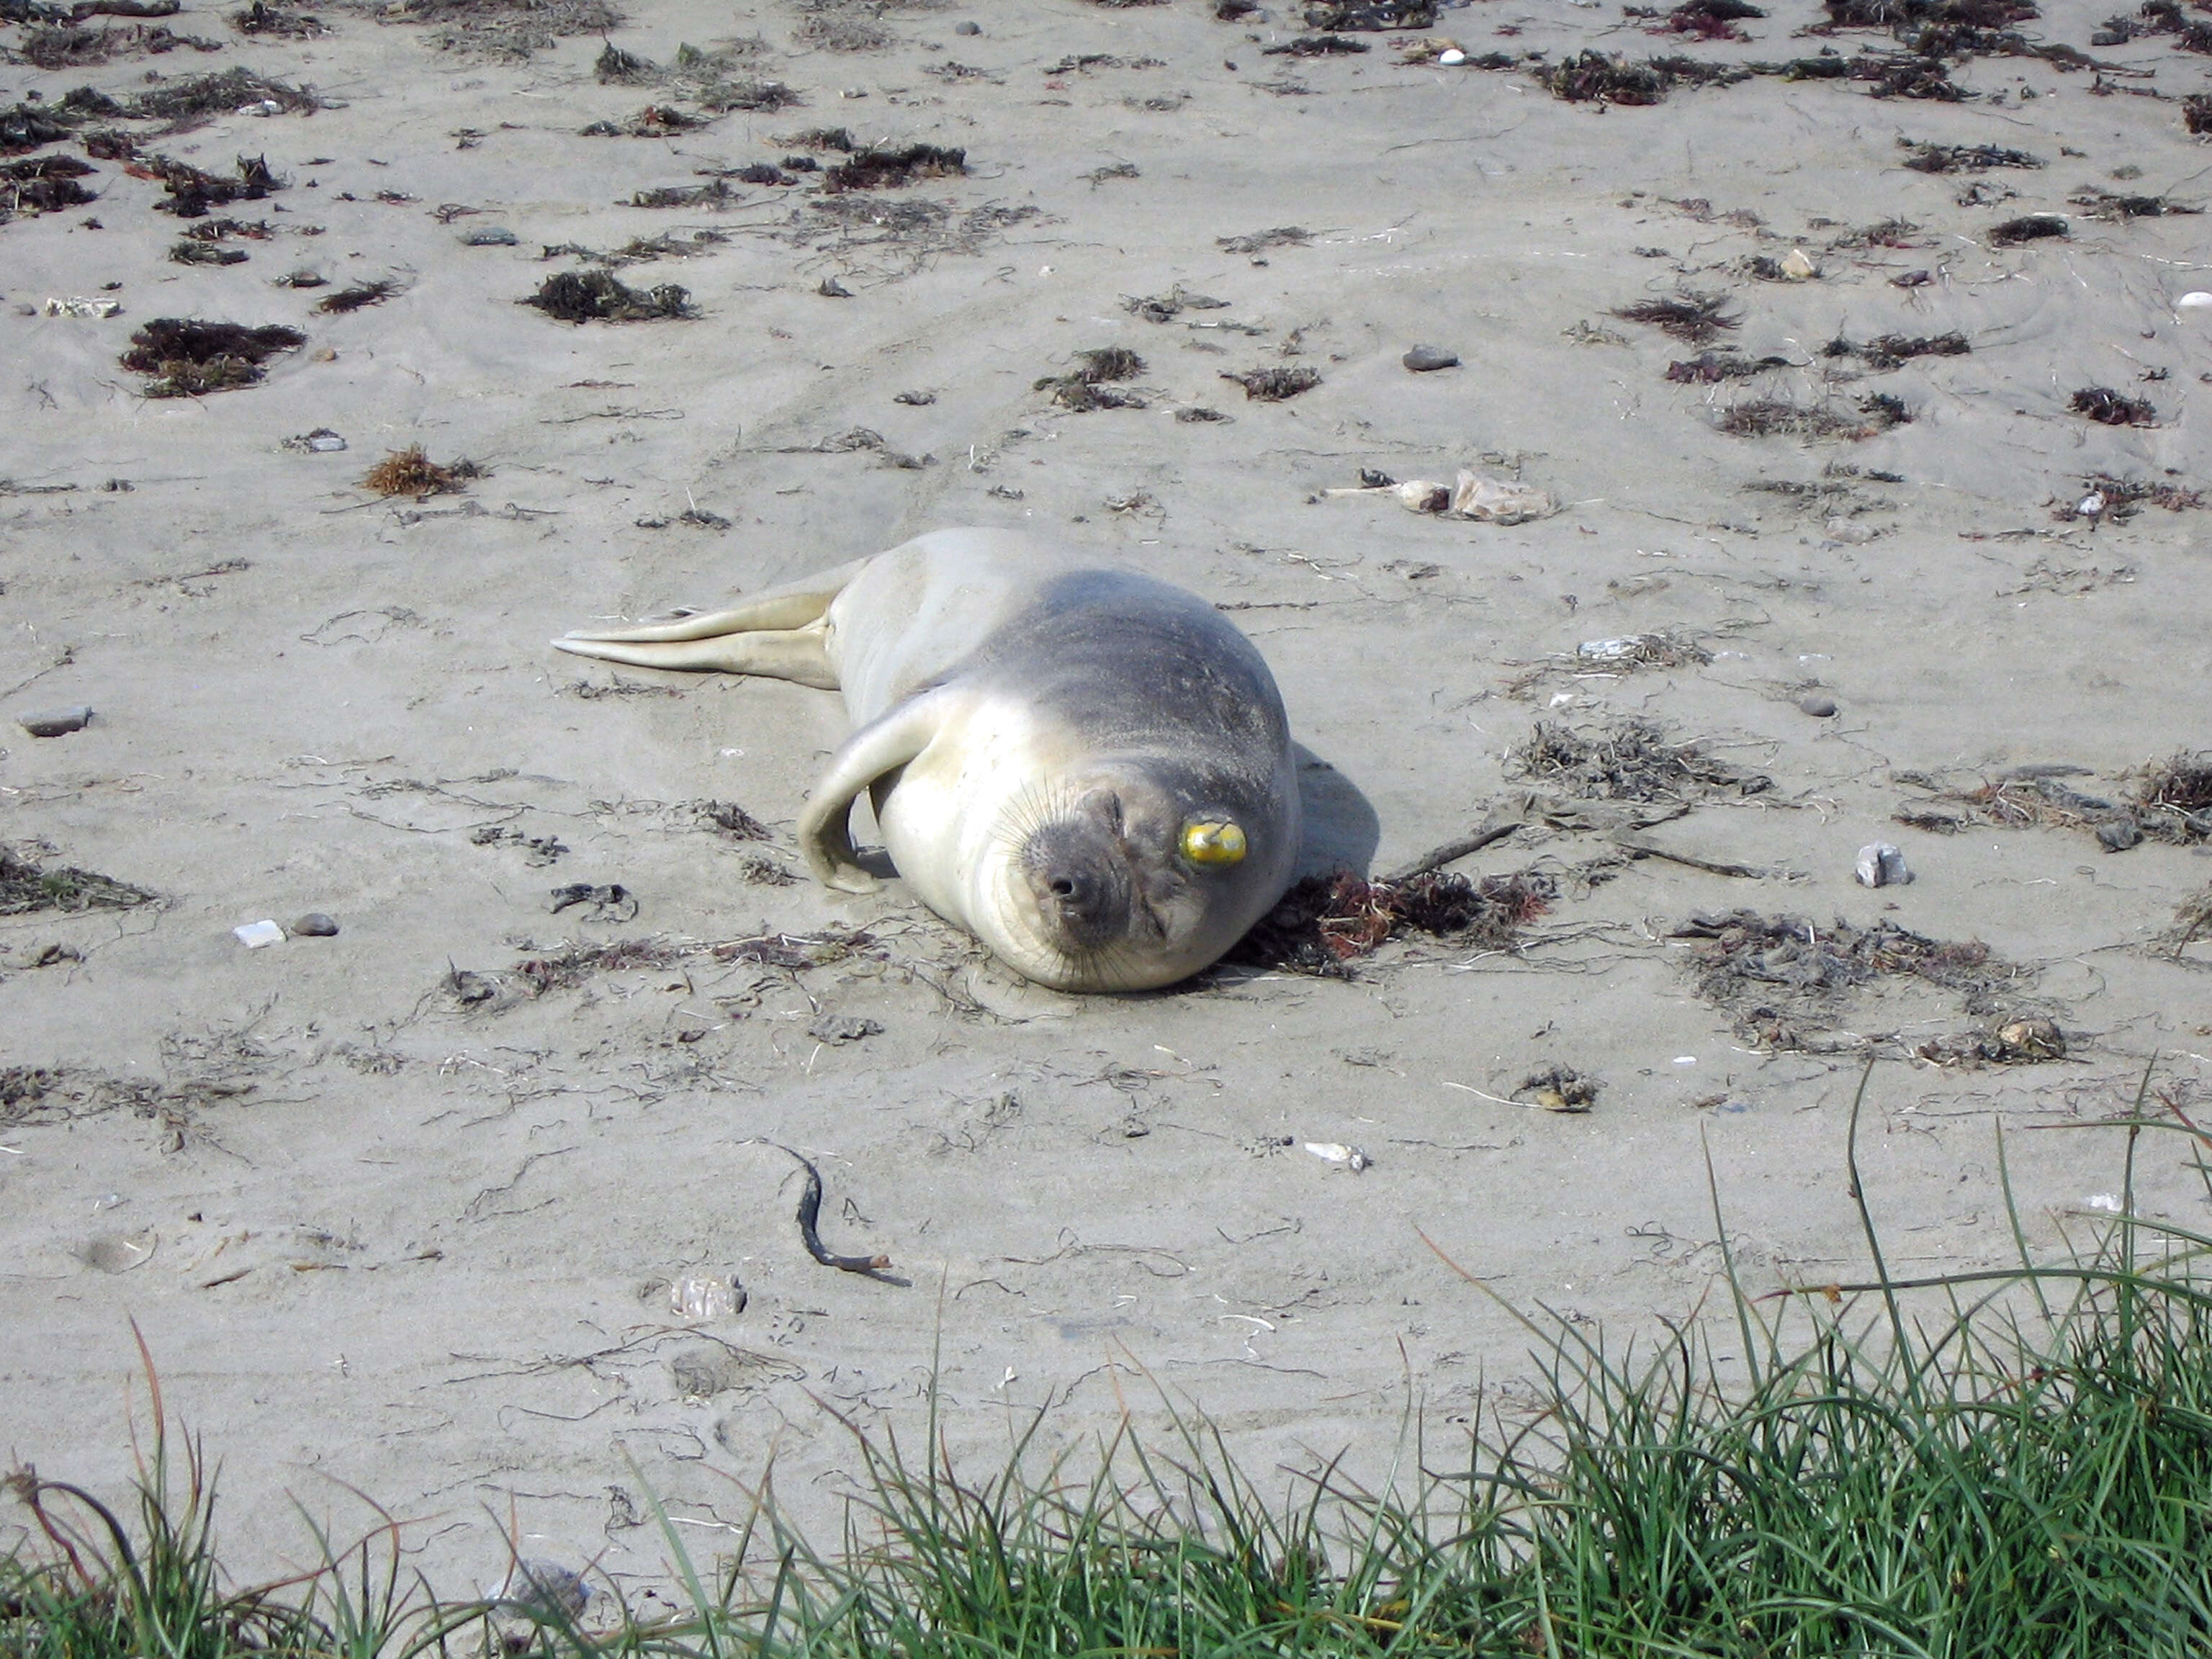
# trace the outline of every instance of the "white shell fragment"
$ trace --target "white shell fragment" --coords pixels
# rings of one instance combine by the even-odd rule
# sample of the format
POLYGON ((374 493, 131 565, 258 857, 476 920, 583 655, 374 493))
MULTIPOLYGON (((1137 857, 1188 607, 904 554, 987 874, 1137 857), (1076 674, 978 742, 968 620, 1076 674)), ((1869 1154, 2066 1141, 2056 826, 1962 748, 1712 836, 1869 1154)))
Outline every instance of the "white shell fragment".
POLYGON ((236 927, 233 931, 240 942, 249 949, 258 949, 284 941, 287 936, 283 927, 271 919, 236 927))
POLYGON ((2075 510, 2077 516, 2094 520, 2099 518, 2105 511, 2108 504, 2107 498, 2101 491, 2093 490, 2078 502, 2075 510))
POLYGON ((1889 843, 1874 843, 1860 848, 1856 863, 1856 877, 1860 884, 1871 888, 1911 884, 1913 878, 1899 848, 1889 843))
POLYGON ((670 1287, 671 1312, 680 1318, 699 1321, 728 1318, 743 1310, 746 1299, 744 1291, 734 1279, 686 1276, 677 1279, 670 1287))
POLYGON ((1586 659, 1600 661, 1618 661, 1632 656, 1651 636, 1638 635, 1584 641, 1577 646, 1577 656, 1586 659))
POLYGON ((1338 1143, 1304 1143, 1304 1151, 1325 1161, 1346 1165, 1355 1173, 1363 1171, 1370 1166, 1371 1160, 1362 1148, 1338 1143))
POLYGON ((2182 295, 2177 302, 2178 308, 2196 308, 2212 307, 2212 292, 2191 291, 2182 295))
POLYGON ((1458 48, 1453 47, 1447 49, 1439 54, 1437 62, 1442 66, 1453 67, 1463 64, 1467 60, 1465 52, 1458 48))
POLYGON ((1807 281, 1820 275, 1818 265, 1802 247, 1794 247, 1778 263, 1778 267, 1784 276, 1790 281, 1807 281))
POLYGON ((44 303, 43 310, 46 316, 91 319, 104 319, 114 317, 121 309, 120 302, 116 300, 71 295, 67 297, 48 297, 44 303))

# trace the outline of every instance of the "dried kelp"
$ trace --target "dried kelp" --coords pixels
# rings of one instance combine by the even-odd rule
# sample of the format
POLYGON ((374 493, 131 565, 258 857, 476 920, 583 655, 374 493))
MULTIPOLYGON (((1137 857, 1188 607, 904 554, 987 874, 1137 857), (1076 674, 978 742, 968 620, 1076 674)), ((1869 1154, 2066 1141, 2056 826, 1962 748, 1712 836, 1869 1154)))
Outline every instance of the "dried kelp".
POLYGON ((195 396, 251 386, 265 378, 264 362, 277 353, 299 349, 307 337, 299 331, 283 325, 252 326, 187 319, 162 319, 150 321, 131 335, 132 345, 120 358, 123 367, 151 377, 143 392, 149 398, 195 396))
POLYGON ((1632 716, 1595 731, 1577 731, 1551 722, 1537 721, 1530 738, 1509 754, 1507 775, 1538 785, 1548 793, 1571 798, 1685 804, 1719 798, 1746 798, 1771 789, 1771 778, 1708 756, 1700 744, 1670 743, 1658 723, 1632 716))
POLYGON ((1461 874, 1431 872, 1398 881, 1365 879, 1348 871, 1304 878, 1226 955, 1230 963, 1335 977, 1351 977, 1351 963, 1376 951, 1382 944, 1408 929, 1486 950, 1512 949, 1521 929, 1546 912, 1557 896, 1550 878, 1533 872, 1471 879, 1461 874))

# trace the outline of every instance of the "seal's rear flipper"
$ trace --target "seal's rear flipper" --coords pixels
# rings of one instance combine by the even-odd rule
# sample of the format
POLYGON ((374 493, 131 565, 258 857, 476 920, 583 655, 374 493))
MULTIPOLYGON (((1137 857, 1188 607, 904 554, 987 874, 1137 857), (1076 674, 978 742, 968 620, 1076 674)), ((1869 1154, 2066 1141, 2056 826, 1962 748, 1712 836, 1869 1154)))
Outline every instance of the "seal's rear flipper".
POLYGON ((716 671, 776 678, 827 690, 837 689, 838 682, 823 651, 827 608, 861 567, 862 560, 766 591, 728 610, 688 616, 671 622, 617 630, 574 632, 551 642, 557 649, 599 659, 667 670, 716 671))
POLYGON ((849 892, 873 891, 877 879, 859 864, 850 834, 849 813, 857 797, 878 780, 914 761, 945 723, 949 692, 942 689, 915 697, 853 733, 832 757, 829 768, 809 798, 797 827, 797 840, 813 872, 827 886, 849 892))

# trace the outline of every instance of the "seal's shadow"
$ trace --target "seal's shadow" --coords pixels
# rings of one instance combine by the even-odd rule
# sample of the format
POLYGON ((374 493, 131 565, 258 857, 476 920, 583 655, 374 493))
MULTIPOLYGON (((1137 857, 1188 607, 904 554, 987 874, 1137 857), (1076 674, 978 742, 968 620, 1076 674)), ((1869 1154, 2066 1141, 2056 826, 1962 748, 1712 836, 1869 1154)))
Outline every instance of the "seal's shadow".
POLYGON ((1380 822, 1371 803, 1343 773, 1300 744, 1293 744, 1297 766, 1303 818, 1302 847, 1294 877, 1326 874, 1346 867, 1364 876, 1369 870, 1379 841, 1380 822))

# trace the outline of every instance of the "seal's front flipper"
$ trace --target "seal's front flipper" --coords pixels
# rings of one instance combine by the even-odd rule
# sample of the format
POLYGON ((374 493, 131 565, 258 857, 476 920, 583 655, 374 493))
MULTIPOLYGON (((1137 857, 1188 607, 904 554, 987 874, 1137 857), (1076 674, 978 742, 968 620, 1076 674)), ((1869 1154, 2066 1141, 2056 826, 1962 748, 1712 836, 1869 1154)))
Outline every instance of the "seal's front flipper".
POLYGON ((934 738, 945 721, 945 690, 915 697, 853 733, 833 756, 828 769, 809 798, 798 824, 797 837, 814 875, 827 886, 856 894, 874 890, 877 880, 858 864, 850 831, 849 814, 855 799, 878 780, 912 762, 934 738))
POLYGON ((774 588, 724 611, 686 616, 666 623, 615 630, 574 632, 551 642, 557 649, 599 659, 669 670, 716 671, 776 678, 832 690, 839 684, 823 651, 828 607, 866 562, 860 561, 774 588))

